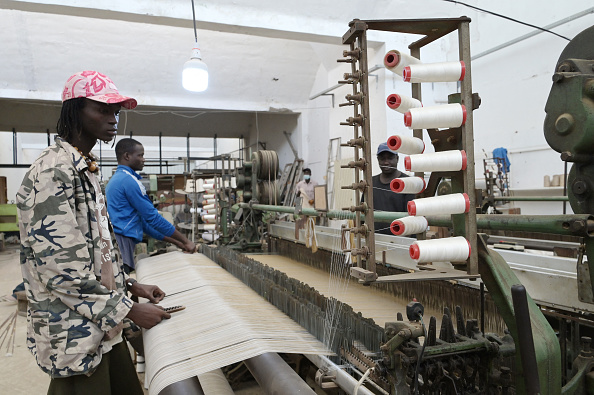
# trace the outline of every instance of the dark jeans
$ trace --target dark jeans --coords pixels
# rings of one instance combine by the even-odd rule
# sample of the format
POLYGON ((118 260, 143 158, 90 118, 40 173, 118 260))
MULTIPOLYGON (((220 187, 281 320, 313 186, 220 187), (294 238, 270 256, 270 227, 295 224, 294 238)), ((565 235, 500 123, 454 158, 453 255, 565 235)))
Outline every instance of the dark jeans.
POLYGON ((48 391, 47 395, 143 395, 144 393, 140 383, 127 346, 124 340, 113 347, 111 351, 103 355, 102 360, 97 369, 91 376, 79 375, 69 377, 52 379, 48 391))

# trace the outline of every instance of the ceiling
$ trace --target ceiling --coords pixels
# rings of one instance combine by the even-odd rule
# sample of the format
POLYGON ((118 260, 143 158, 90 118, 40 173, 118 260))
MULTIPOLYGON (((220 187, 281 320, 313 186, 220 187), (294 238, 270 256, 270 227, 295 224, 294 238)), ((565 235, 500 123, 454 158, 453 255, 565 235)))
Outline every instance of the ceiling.
MULTIPOLYGON (((112 78, 121 93, 136 98, 139 104, 136 110, 126 112, 121 121, 127 121, 126 129, 146 135, 158 135, 161 131, 177 136, 213 136, 238 137, 249 133, 255 113, 272 113, 293 118, 307 107, 316 75, 327 68, 334 67, 344 47, 340 39, 352 17, 368 18, 383 15, 386 7, 406 4, 404 1, 338 2, 331 5, 311 0, 298 3, 283 1, 251 1, 247 6, 238 1, 195 1, 198 36, 203 58, 210 71, 209 89, 203 93, 186 92, 181 86, 181 68, 189 57, 194 39, 191 2, 187 0, 128 2, 110 1, 33 1, 0 0, 0 20, 4 21, 0 35, 0 52, 3 58, 0 64, 0 130, 27 132, 54 131, 60 105, 59 98, 65 80, 76 71, 90 69, 99 70, 112 78)), ((370 46, 381 45, 370 36, 370 46)))
MULTIPOLYGON (((184 62, 189 59, 194 38, 191 0, 154 0, 132 1, 108 0, 44 0, 38 1, 0 0, 0 117, 0 130, 24 132, 54 130, 63 84, 70 75, 81 70, 99 70, 112 78, 122 94, 136 98, 139 104, 138 108, 122 115, 120 126, 140 135, 157 135, 161 133, 178 136, 204 136, 237 137, 251 133, 257 114, 273 114, 280 122, 285 117, 293 123, 296 116, 312 106, 311 96, 337 82, 328 76, 345 48, 340 41, 352 19, 426 18, 470 16, 473 20, 473 49, 479 52, 517 36, 516 30, 503 28, 508 22, 444 0, 372 0, 364 1, 338 0, 330 2, 315 0, 290 1, 286 0, 195 0, 197 32, 203 58, 210 71, 209 89, 203 93, 186 92, 181 85, 181 72, 184 62)), ((557 7, 540 7, 538 13, 532 12, 540 0, 513 2, 508 0, 488 5, 494 11, 509 15, 524 15, 531 22, 542 25, 559 18, 557 7)), ((381 32, 369 32, 369 45, 377 50, 387 41, 381 32)), ((567 4, 574 3, 573 9, 584 9, 587 0, 567 0, 567 4)), ((480 0, 468 0, 469 4, 482 5, 480 0)))

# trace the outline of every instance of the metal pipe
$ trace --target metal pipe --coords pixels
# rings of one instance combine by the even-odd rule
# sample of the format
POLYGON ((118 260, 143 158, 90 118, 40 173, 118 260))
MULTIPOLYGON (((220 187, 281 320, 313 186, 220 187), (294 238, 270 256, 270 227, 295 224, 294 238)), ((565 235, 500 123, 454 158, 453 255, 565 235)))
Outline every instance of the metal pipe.
MULTIPOLYGON (((329 376, 336 376, 333 380, 341 389, 351 395, 353 395, 358 381, 339 366, 326 357, 321 355, 305 355, 312 363, 329 376)), ((361 385, 358 389, 358 395, 375 395, 372 391, 361 385)))
MULTIPOLYGON (((545 31, 540 30, 536 30, 532 32, 516 38, 487 50, 476 55, 471 58, 472 61, 495 52, 502 49, 527 39, 544 32, 545 31)), ((549 30, 584 16, 594 12, 594 7, 590 8, 548 25, 543 28, 549 30)))
POLYGON ((569 200, 568 196, 500 196, 492 198, 496 201, 567 201, 569 200))
MULTIPOLYGON (((309 100, 312 100, 324 95, 340 87, 346 85, 344 84, 336 84, 310 97, 309 100)), ((376 65, 368 69, 368 73, 370 73, 379 69, 384 68, 384 66, 382 65, 376 65)))
POLYGON ((518 337, 518 345, 524 376, 524 380, 527 394, 532 395, 540 394, 540 389, 539 374, 538 370, 533 337, 531 326, 530 313, 528 306, 526 288, 522 285, 513 285, 511 288, 516 326, 518 337))
POLYGON ((311 394, 315 395, 315 393, 287 363, 276 353, 264 353, 264 354, 245 360, 245 364, 266 394, 272 395, 311 394))
MULTIPOLYGON (((588 214, 566 215, 489 215, 477 215, 477 228, 484 230, 500 230, 521 231, 565 235, 571 235, 587 237, 594 237, 594 216, 588 214)), ((241 204, 240 207, 263 211, 295 214, 295 208, 291 207, 257 204, 241 204)), ((409 213, 398 212, 374 211, 374 219, 378 222, 389 222, 407 216, 409 213)), ((452 227, 451 216, 445 215, 441 216, 426 216, 429 225, 433 226, 452 227)), ((329 218, 354 219, 356 214, 351 212, 332 210, 323 214, 329 218)), ((302 215, 308 216, 319 216, 323 213, 313 209, 303 208, 302 215)))
POLYGON ((159 392, 159 395, 205 395, 200 384, 197 376, 192 377, 169 385, 159 392))

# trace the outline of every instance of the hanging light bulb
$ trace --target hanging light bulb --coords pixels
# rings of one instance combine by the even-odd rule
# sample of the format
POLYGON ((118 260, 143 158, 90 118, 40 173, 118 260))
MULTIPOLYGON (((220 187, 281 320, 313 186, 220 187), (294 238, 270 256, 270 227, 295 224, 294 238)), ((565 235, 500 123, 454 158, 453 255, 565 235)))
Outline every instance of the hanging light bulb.
POLYGON ((202 61, 201 56, 200 49, 197 42, 194 43, 190 60, 186 61, 183 67, 182 78, 182 85, 187 90, 197 92, 204 92, 208 87, 208 69, 206 64, 202 61))
POLYGON ((190 60, 185 62, 182 73, 182 85, 187 90, 197 92, 204 92, 208 87, 208 69, 205 63, 202 61, 200 49, 198 44, 195 15, 194 0, 192 0, 193 26, 194 26, 195 40, 190 60))

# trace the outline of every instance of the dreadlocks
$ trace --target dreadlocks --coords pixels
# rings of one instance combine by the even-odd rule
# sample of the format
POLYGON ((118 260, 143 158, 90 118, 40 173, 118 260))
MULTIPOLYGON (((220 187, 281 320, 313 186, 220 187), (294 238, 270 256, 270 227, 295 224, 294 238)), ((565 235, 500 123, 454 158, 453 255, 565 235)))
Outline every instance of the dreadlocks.
POLYGON ((132 153, 137 145, 142 145, 140 142, 134 139, 130 138, 123 138, 116 144, 115 148, 116 158, 119 162, 122 157, 123 157, 125 153, 132 153))
POLYGON ((85 105, 86 98, 80 97, 78 98, 70 99, 63 102, 60 117, 57 123, 57 134, 65 140, 70 142, 75 133, 79 135, 82 131, 82 123, 80 113, 85 105))

